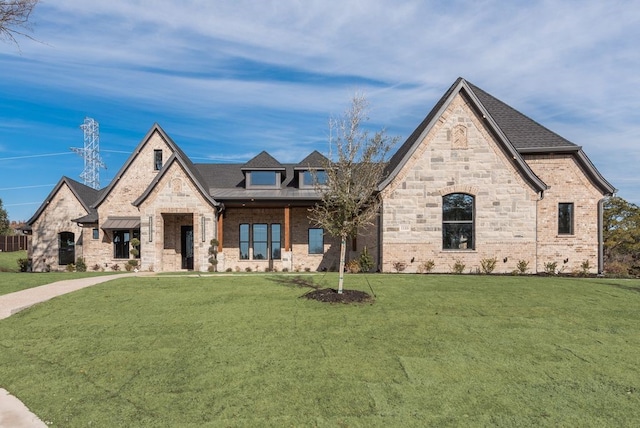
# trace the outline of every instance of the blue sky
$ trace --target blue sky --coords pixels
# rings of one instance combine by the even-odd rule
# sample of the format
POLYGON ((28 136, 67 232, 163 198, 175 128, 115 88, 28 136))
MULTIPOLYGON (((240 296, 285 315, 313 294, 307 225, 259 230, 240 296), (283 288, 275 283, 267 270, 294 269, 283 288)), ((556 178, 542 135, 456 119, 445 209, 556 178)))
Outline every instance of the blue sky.
POLYGON ((84 161, 68 148, 83 146, 82 123, 86 115, 100 122, 100 149, 107 169, 99 172, 104 188, 153 124, 157 121, 195 162, 244 162, 265 149, 282 162, 298 162, 315 149, 326 153, 329 117, 341 115, 355 92, 364 92, 371 106, 370 124, 406 139, 459 75, 578 145, 625 199, 640 205, 640 50, 640 8, 635 1, 492 1, 277 0, 273 1, 69 0, 41 0, 31 18, 33 40, 19 38, 20 46, 0 41, 0 197, 12 220, 27 220, 63 175, 79 180, 84 161))

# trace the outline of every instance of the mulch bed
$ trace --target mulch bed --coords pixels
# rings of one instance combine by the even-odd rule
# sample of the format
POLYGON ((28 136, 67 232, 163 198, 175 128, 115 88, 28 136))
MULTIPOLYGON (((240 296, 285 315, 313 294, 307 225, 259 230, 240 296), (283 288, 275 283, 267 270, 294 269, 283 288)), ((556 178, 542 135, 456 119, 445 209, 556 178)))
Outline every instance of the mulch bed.
POLYGON ((336 289, 328 288, 316 289, 305 294, 300 298, 305 298, 322 302, 333 303, 344 303, 348 304, 353 303, 373 303, 373 298, 366 292, 357 290, 343 289, 343 293, 339 294, 336 289))

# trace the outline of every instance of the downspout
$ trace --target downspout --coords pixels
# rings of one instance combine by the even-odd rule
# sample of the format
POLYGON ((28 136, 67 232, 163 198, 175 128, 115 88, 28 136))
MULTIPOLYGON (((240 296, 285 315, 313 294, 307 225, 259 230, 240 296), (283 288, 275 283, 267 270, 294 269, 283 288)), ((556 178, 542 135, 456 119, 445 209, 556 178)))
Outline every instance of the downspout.
POLYGON ((604 239, 603 235, 604 219, 604 202, 609 199, 606 197, 598 200, 598 264, 598 274, 604 274, 604 239))
POLYGON ((538 233, 540 225, 539 224, 539 220, 538 216, 539 212, 539 202, 544 199, 544 191, 539 191, 539 197, 536 201, 536 208, 535 221, 536 225, 535 232, 535 273, 538 274, 538 254, 539 244, 538 233))
POLYGON ((377 233, 378 237, 377 242, 378 247, 377 250, 377 271, 382 273, 382 269, 383 255, 382 253, 383 249, 383 236, 382 232, 383 228, 382 223, 383 225, 383 207, 384 201, 382 201, 379 208, 377 229, 377 233))

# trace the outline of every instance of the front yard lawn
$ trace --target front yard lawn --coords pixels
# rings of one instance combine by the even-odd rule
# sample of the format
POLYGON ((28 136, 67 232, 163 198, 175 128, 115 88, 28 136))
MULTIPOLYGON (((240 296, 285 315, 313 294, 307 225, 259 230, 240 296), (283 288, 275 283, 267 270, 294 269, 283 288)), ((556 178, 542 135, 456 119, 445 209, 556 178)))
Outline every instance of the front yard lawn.
MULTIPOLYGON (((640 294, 637 280, 387 274, 346 276, 345 287, 376 293, 375 304, 333 305, 297 298, 309 290, 291 286, 293 274, 221 276, 128 278, 105 283, 51 300, 0 321, 0 386, 10 391, 51 426, 77 427, 82 426, 362 426, 547 426, 614 427, 635 426, 640 418, 640 333, 640 294)), ((336 287, 336 274, 310 276, 324 286, 336 287)))

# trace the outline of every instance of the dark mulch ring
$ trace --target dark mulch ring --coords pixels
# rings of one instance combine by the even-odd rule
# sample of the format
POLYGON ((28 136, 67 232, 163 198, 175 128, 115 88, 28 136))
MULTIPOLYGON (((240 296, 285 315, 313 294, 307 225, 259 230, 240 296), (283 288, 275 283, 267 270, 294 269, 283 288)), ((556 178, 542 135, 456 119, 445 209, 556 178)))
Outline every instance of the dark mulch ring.
POLYGON ((373 303, 373 298, 367 293, 363 291, 347 289, 343 289, 343 293, 339 294, 336 289, 328 288, 316 289, 305 294, 301 297, 322 302, 333 303, 373 303))

